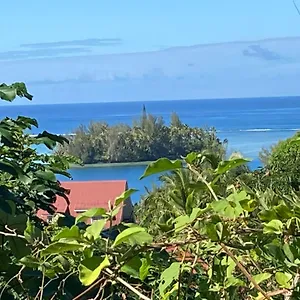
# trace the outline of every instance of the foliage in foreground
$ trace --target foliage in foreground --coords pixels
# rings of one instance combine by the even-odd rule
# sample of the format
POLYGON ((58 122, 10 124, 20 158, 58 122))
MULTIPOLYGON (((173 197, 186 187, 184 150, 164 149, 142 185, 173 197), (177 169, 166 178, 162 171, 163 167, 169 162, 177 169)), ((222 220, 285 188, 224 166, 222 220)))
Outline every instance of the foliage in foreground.
MULTIPOLYGON (((52 147, 58 142, 63 142, 61 138, 47 133, 32 141, 24 131, 32 120, 27 118, 25 124, 8 119, 1 128, 0 167, 1 188, 0 193, 1 280, 0 289, 0 299, 192 299, 222 300, 227 299, 299 299, 300 231, 300 210, 299 199, 295 193, 279 196, 271 190, 259 191, 238 185, 226 186, 240 167, 248 161, 235 156, 227 161, 217 161, 208 153, 190 153, 185 158, 172 161, 164 157, 149 165, 142 178, 155 174, 169 172, 182 176, 182 184, 185 190, 170 181, 176 191, 172 198, 180 213, 167 217, 159 223, 161 234, 153 236, 144 228, 136 224, 122 224, 116 228, 109 227, 114 216, 133 190, 129 190, 115 200, 115 205, 107 208, 94 208, 74 218, 66 215, 57 215, 51 224, 41 224, 36 217, 37 209, 45 207, 50 208, 57 195, 66 195, 66 191, 60 190, 59 182, 54 180, 54 173, 65 173, 69 159, 62 156, 58 158, 54 155, 40 157, 30 146, 38 141, 52 147), (114 240, 109 239, 103 230, 106 226, 117 235, 114 240), (89 226, 83 222, 91 217, 102 217, 89 226), (20 158, 13 156, 15 148, 20 158)), ((7 86, 0 86, 0 97, 9 100, 22 91, 7 92, 7 86)))
MULTIPOLYGON (((113 299, 122 299, 123 294, 129 299, 200 299, 272 299, 279 299, 293 293, 293 299, 299 298, 298 283, 298 270, 300 262, 299 244, 300 208, 295 198, 281 199, 275 203, 275 198, 270 199, 266 194, 254 195, 230 186, 226 195, 218 195, 217 185, 219 181, 231 169, 244 162, 241 158, 219 163, 210 182, 199 173, 196 185, 209 192, 212 198, 203 208, 199 207, 193 188, 184 203, 184 213, 161 224, 163 234, 154 238, 143 228, 135 224, 127 224, 118 228, 118 234, 114 242, 100 235, 105 225, 115 214, 124 200, 132 191, 119 197, 116 202, 117 206, 110 209, 92 209, 72 220, 69 226, 59 228, 54 224, 47 227, 43 233, 28 222, 26 229, 16 228, 10 223, 2 233, 5 244, 7 239, 26 241, 27 255, 15 258, 13 264, 16 269, 14 277, 4 290, 13 291, 30 296, 56 299, 89 299, 84 297, 109 296, 113 299), (102 216, 102 219, 84 227, 80 226, 82 221, 92 216, 102 216), (30 274, 34 274, 34 283, 30 274), (80 284, 87 287, 80 289, 80 284)), ((183 160, 173 162, 163 158, 148 167, 143 175, 148 176, 154 173, 188 168, 194 172, 198 172, 194 165, 198 157, 195 153, 183 160)))
POLYGON ((269 171, 272 176, 270 179, 270 183, 275 188, 279 190, 283 190, 286 192, 291 188, 295 190, 299 191, 300 187, 300 149, 298 141, 299 137, 299 132, 293 137, 279 142, 271 148, 269 152, 266 151, 262 153, 266 167, 269 171))
POLYGON ((59 149, 59 153, 67 153, 80 158, 85 164, 98 163, 153 161, 161 157, 166 157, 172 159, 182 156, 184 156, 193 151, 201 151, 206 149, 221 155, 225 154, 224 146, 221 141, 217 138, 215 129, 212 128, 207 130, 195 127, 190 127, 180 121, 179 117, 174 113, 171 118, 171 122, 170 126, 165 125, 163 119, 147 113, 144 107, 143 113, 139 120, 135 121, 132 127, 124 124, 118 124, 114 126, 110 126, 106 123, 96 122, 91 123, 88 127, 80 126, 75 132, 75 136, 71 136, 70 143, 59 149))

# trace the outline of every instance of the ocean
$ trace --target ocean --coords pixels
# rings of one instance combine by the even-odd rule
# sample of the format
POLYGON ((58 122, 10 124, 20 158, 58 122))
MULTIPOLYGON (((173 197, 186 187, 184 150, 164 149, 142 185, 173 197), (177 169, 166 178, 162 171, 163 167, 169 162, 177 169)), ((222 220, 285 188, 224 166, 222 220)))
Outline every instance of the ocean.
MULTIPOLYGON (((251 167, 256 168, 260 166, 258 155, 262 148, 267 148, 279 141, 294 135, 296 131, 300 130, 300 97, 270 97, 264 98, 220 99, 198 100, 181 100, 171 101, 100 103, 80 104, 30 105, 19 106, 15 105, 1 106, 0 113, 0 119, 7 116, 14 117, 21 115, 37 118, 39 125, 39 129, 33 129, 32 134, 45 130, 58 134, 72 133, 80 124, 88 125, 92 121, 104 121, 110 124, 122 123, 130 124, 141 115, 143 105, 145 105, 147 112, 164 118, 168 124, 172 112, 176 112, 183 122, 191 126, 208 127, 215 127, 221 139, 229 139, 228 153, 239 151, 246 157, 252 159, 251 167)), ((141 166, 126 167, 84 168, 70 170, 74 180, 100 180, 123 179, 128 180, 129 186, 141 190, 132 198, 135 203, 145 191, 144 186, 151 187, 152 183, 157 183, 157 178, 151 178, 142 182, 138 180, 145 167, 141 166)))

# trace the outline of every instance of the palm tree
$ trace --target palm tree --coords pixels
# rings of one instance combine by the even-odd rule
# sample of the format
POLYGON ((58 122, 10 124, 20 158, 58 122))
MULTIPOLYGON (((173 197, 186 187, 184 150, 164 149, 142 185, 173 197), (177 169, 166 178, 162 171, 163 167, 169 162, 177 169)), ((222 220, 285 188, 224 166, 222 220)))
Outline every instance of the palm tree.
POLYGON ((191 191, 192 176, 191 172, 187 169, 181 169, 170 172, 170 174, 161 175, 160 179, 168 191, 169 199, 169 205, 172 206, 175 211, 177 211, 176 214, 186 213, 186 206, 187 200, 192 190, 191 191))

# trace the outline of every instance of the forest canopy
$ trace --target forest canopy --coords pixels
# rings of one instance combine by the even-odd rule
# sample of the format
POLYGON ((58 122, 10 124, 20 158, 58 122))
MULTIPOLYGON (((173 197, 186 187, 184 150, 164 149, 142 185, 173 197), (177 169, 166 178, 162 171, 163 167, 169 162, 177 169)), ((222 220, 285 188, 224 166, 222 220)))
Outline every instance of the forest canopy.
POLYGON ((191 152, 199 152, 205 150, 218 153, 222 158, 226 151, 225 148, 226 142, 223 142, 217 137, 215 128, 204 129, 196 127, 191 127, 183 123, 175 112, 171 116, 170 125, 166 125, 162 117, 158 117, 147 113, 144 106, 141 117, 133 122, 132 126, 124 124, 119 124, 111 126, 104 122, 93 122, 86 126, 81 125, 70 139, 70 143, 63 146, 58 149, 59 153, 73 155, 81 159, 83 163, 87 164, 102 163, 113 163, 153 161, 161 157, 166 157, 170 159, 174 159, 186 155, 191 152))

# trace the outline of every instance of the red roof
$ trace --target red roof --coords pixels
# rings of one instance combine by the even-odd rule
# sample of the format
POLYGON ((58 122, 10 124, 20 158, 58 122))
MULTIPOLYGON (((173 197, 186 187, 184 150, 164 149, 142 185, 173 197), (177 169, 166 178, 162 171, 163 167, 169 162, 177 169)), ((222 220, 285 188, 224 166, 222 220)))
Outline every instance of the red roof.
MULTIPOLYGON (((80 213, 91 208, 97 207, 97 208, 101 207, 107 210, 109 201, 113 204, 116 197, 120 196, 127 188, 127 182, 124 180, 120 180, 116 181, 75 181, 61 182, 62 186, 66 189, 70 190, 70 194, 68 196, 70 203, 69 212, 73 217, 80 213)), ((57 212, 63 213, 67 212, 68 207, 67 203, 65 199, 61 197, 57 197, 55 205, 57 212)), ((122 209, 120 209, 120 213, 116 217, 115 223, 120 223, 122 218, 122 209)), ((42 212, 38 212, 40 216, 45 216, 46 214, 42 212)))

